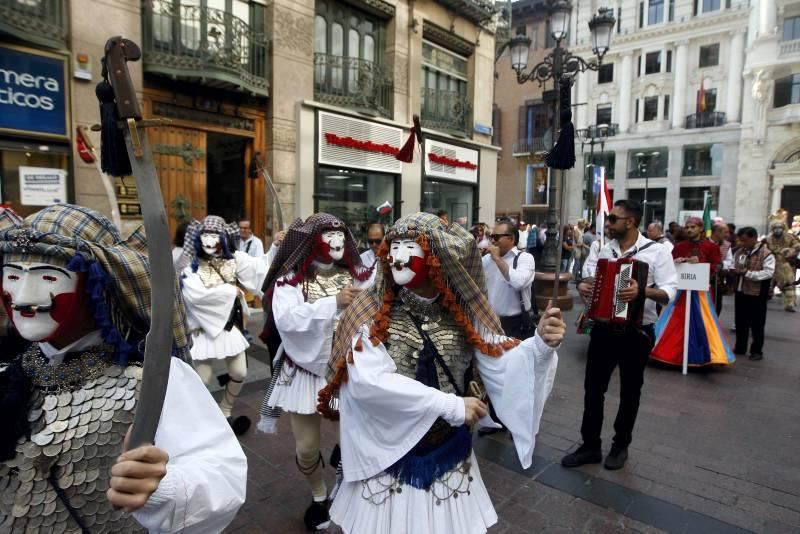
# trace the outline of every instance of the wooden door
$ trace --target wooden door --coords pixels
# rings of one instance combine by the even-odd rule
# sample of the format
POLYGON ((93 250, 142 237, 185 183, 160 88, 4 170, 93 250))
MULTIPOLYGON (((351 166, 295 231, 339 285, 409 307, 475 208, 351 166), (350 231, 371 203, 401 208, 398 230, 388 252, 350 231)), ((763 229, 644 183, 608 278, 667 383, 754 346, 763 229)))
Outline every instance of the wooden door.
POLYGON ((178 225, 182 222, 204 218, 207 214, 206 135, 204 131, 190 128, 170 126, 149 127, 147 130, 156 169, 159 178, 168 216, 171 235, 173 235, 178 225))

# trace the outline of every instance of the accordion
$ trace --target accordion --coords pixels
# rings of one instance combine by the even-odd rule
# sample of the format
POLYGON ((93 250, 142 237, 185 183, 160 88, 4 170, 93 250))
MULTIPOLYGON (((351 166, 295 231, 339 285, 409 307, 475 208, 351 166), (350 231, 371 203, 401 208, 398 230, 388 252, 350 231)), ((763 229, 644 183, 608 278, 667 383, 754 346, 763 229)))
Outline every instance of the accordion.
POLYGON ((632 258, 623 258, 617 260, 599 259, 596 271, 594 285, 591 298, 587 305, 588 310, 587 314, 588 318, 598 323, 605 323, 624 326, 641 327, 643 318, 645 300, 643 296, 626 303, 619 299, 619 290, 629 287, 631 280, 635 280, 640 288, 647 288, 648 264, 632 258))

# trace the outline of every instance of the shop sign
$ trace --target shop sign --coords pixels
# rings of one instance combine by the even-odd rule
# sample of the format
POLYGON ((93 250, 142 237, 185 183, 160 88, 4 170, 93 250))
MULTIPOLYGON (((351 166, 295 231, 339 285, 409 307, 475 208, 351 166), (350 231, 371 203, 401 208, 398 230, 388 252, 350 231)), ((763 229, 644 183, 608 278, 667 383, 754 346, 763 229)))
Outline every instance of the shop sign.
POLYGON ((5 45, 0 47, 0 132, 22 133, 54 137, 68 137, 68 90, 66 68, 67 57, 55 54, 5 45))
POLYGON ((427 176, 447 179, 470 183, 478 183, 478 151, 471 149, 446 143, 437 140, 425 139, 425 146, 424 156, 425 172, 427 176))
POLYGON ((48 168, 19 166, 20 200, 22 205, 33 206, 48 206, 54 204, 67 202, 67 194, 66 171, 58 168, 48 168))
POLYGON ((395 157, 404 141, 402 129, 370 121, 319 111, 318 116, 318 163, 325 165, 398 174, 402 171, 402 163, 395 157))

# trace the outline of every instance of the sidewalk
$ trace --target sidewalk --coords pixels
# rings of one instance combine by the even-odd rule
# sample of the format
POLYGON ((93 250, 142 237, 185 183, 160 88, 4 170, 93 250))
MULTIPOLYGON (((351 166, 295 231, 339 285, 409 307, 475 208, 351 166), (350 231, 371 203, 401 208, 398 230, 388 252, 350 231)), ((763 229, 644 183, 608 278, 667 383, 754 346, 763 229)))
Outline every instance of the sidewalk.
MULTIPOLYGON (((553 532, 800 532, 800 463, 797 458, 800 429, 800 363, 794 333, 798 331, 798 315, 783 312, 778 300, 769 304, 765 359, 759 363, 740 358, 730 369, 692 372, 685 377, 677 370, 648 366, 630 458, 624 470, 611 473, 598 465, 572 470, 562 469, 558 460, 578 443, 583 397, 583 378, 587 337, 576 335, 573 327, 578 308, 567 314, 568 338, 559 352, 560 362, 553 393, 545 408, 532 469, 521 471, 510 440, 503 434, 474 440, 481 472, 500 519, 490 533, 553 532)), ((283 419, 277 436, 249 433, 241 440, 250 461, 248 500, 227 532, 303 532, 302 515, 310 500, 308 490, 294 463, 293 441, 287 419, 283 419)), ((236 409, 257 421, 265 380, 248 384, 236 409)), ((609 445, 618 396, 618 379, 615 374, 607 394, 604 442, 609 445)), ((323 454, 326 460, 337 437, 332 423, 323 423, 323 454)), ((254 346, 251 361, 261 376, 266 365, 266 352, 254 346)), ((726 302, 721 321, 727 330, 732 320, 732 302, 726 302)), ((325 473, 331 485, 334 470, 327 468, 325 473)), ((257 333, 261 326, 253 324, 250 332, 257 333)))

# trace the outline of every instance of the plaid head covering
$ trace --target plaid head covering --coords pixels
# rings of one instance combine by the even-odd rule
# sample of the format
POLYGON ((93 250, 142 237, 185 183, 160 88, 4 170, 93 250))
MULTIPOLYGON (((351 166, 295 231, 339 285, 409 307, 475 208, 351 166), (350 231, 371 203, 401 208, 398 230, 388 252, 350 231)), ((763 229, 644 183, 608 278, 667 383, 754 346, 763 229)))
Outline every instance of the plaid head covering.
MULTIPOLYGON (((428 213, 419 212, 401 218, 391 227, 385 237, 385 242, 388 246, 393 239, 408 238, 414 239, 422 234, 427 238, 433 255, 439 260, 447 285, 456 296, 459 305, 484 340, 498 342, 504 335, 499 319, 488 302, 481 256, 473 236, 458 224, 445 225, 439 217, 428 213)), ((389 284, 393 284, 391 277, 381 276, 383 270, 379 267, 375 284, 371 289, 360 293, 342 315, 337 330, 329 364, 329 372, 335 371, 338 361, 348 355, 353 337, 362 325, 370 324, 379 310, 389 284)))
MULTIPOLYGON (((34 260, 38 257, 45 257, 47 261, 64 265, 73 272, 87 273, 86 288, 98 327, 102 330, 104 341, 116 347, 118 363, 124 364, 131 358, 140 358, 144 349, 144 338, 149 328, 151 303, 150 266, 147 256, 146 243, 142 229, 137 229, 125 241, 111 222, 101 214, 87 208, 68 204, 61 204, 48 207, 28 217, 24 221, 8 224, 4 213, 0 213, 0 255, 3 263, 10 261, 34 260)), ((173 320, 173 354, 188 360, 188 349, 185 328, 185 309, 178 289, 173 320)))
POLYGON ((201 249, 200 236, 205 233, 215 233, 219 235, 223 251, 223 257, 231 258, 238 247, 240 236, 237 222, 228 223, 221 217, 214 215, 208 215, 202 221, 194 220, 187 227, 184 240, 183 252, 176 268, 178 272, 191 263, 193 270, 197 268, 198 255, 201 249))

